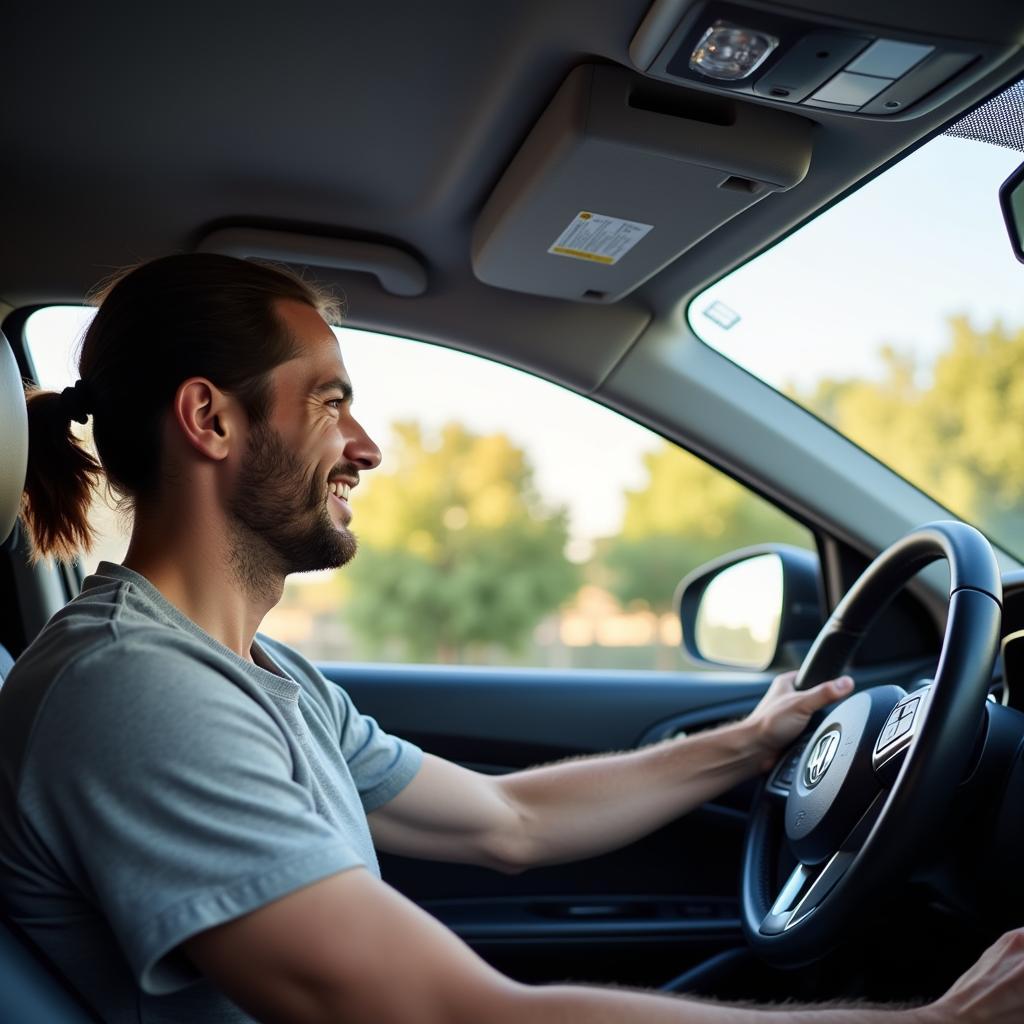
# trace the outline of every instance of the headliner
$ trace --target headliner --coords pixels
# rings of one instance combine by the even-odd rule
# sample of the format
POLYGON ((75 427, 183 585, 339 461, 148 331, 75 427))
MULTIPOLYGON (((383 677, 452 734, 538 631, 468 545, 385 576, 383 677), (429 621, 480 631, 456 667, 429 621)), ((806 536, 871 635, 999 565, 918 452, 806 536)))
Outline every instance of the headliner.
MULTIPOLYGON (((4 17, 5 153, 0 165, 5 242, 0 255, 0 299, 13 307, 49 301, 78 301, 114 267, 193 247, 213 228, 226 225, 267 226, 389 242, 411 251, 428 267, 428 293, 414 300, 384 295, 365 274, 317 273, 338 285, 348 299, 351 323, 436 340, 522 365, 588 392, 598 386, 652 320, 674 320, 684 297, 780 236, 881 165, 1024 71, 1020 54, 924 117, 882 123, 820 113, 810 173, 799 187, 768 197, 714 233, 621 302, 601 307, 513 293, 480 284, 470 270, 470 235, 475 218, 501 173, 568 72, 579 63, 609 61, 629 66, 629 43, 648 9, 650 0, 509 0, 484 4, 467 1, 430 4, 178 4, 171 8, 90 9, 68 4, 58 18, 44 5, 17 5, 4 17)), ((1024 9, 990 0, 970 4, 891 3, 864 0, 854 6, 858 17, 902 26, 1008 44, 1024 39, 1024 9)), ((800 6, 838 13, 839 0, 808 0, 800 6)))

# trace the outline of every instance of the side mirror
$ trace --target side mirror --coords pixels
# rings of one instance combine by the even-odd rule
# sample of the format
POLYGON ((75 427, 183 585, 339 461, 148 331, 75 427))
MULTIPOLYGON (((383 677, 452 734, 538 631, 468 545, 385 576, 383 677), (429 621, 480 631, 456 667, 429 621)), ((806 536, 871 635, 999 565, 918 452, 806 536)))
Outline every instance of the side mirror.
POLYGON ((696 662, 757 670, 797 668, 824 621, 819 581, 820 574, 817 556, 803 549, 779 544, 739 550, 694 570, 680 583, 677 594, 684 649, 696 662))
POLYGON ((999 201, 1007 231, 1014 254, 1018 261, 1024 262, 1024 202, 1024 164, 1021 164, 1001 185, 999 191, 999 201))

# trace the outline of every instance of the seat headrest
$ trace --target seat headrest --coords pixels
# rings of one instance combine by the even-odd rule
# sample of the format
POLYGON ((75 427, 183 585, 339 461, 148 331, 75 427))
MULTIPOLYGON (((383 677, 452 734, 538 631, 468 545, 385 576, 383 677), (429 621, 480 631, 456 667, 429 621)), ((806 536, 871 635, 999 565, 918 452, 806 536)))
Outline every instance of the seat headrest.
POLYGON ((0 545, 9 538, 18 517, 25 480, 28 452, 28 429, 26 403, 22 379, 14 354, 5 336, 0 331, 0 440, 0 540, 0 545))
POLYGON ((3 683, 14 664, 14 658, 2 644, 0 644, 0 687, 2 687, 3 683))

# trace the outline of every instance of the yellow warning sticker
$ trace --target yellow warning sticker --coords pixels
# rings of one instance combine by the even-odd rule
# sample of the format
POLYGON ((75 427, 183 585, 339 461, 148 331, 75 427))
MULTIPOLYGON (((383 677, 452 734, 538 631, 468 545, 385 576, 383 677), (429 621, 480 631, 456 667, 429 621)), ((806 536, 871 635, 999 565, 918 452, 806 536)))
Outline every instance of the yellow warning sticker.
POLYGON ((653 226, 582 210, 547 250, 553 254, 613 266, 650 231, 653 226))
POLYGON ((575 257, 576 258, 607 264, 612 264, 616 261, 610 256, 597 254, 561 246, 552 246, 549 251, 555 254, 575 257))

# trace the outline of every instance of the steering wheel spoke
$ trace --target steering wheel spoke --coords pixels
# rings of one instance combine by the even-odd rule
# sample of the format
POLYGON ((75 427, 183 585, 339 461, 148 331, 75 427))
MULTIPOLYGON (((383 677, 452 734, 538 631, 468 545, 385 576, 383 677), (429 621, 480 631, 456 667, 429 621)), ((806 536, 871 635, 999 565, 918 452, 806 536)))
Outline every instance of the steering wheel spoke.
POLYGON ((797 924, 811 913, 838 883, 853 862, 879 816, 884 805, 886 793, 879 793, 838 849, 830 856, 812 865, 799 862, 781 889, 770 910, 761 923, 759 931, 766 936, 778 934, 797 924))
POLYGON ((765 793, 771 797, 783 801, 787 798, 794 783, 800 760, 814 732, 814 729, 807 729, 786 751, 774 766, 769 774, 765 787, 765 793))
POLYGON ((765 935, 779 934, 798 923, 815 909, 841 879, 857 854, 853 851, 839 850, 821 864, 811 866, 799 863, 783 886, 771 909, 762 922, 760 928, 761 933, 765 935))

